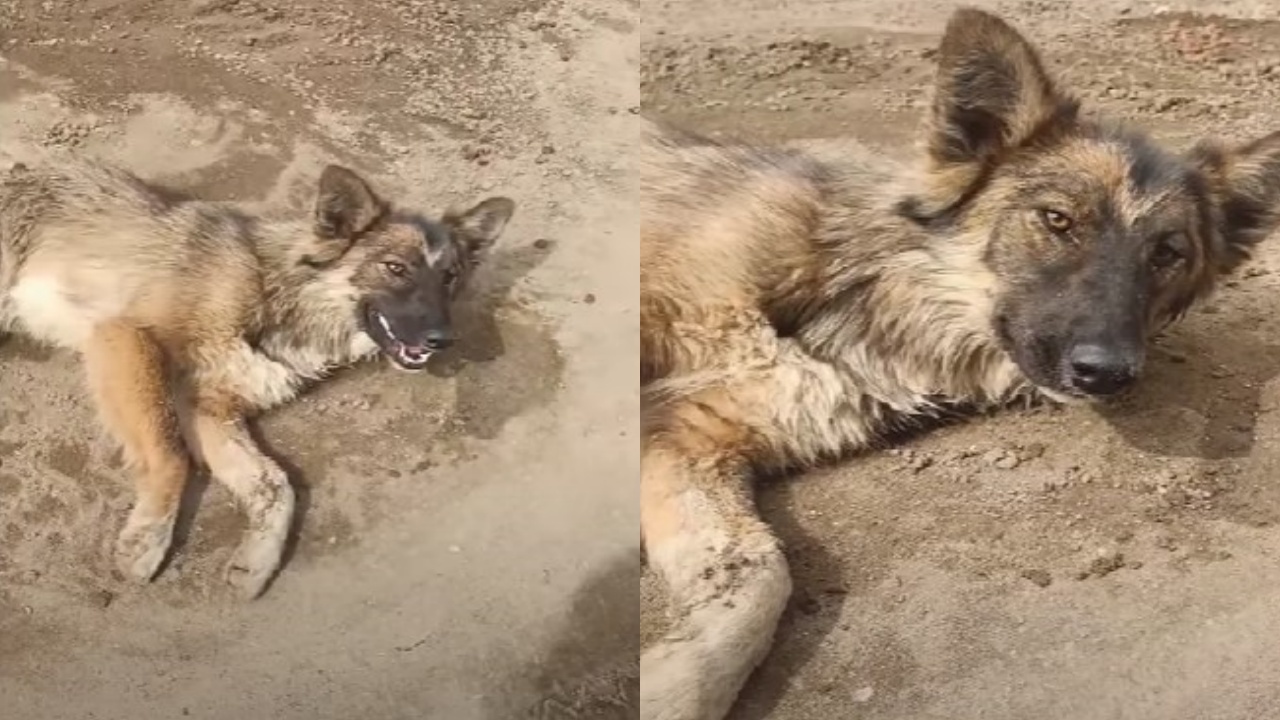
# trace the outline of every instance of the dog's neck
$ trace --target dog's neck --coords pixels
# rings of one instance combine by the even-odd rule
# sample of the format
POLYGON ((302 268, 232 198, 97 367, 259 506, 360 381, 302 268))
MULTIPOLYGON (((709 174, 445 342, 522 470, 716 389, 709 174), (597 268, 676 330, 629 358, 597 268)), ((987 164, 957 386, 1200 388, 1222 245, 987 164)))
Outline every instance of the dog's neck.
MULTIPOLYGON (((991 325, 994 299, 994 279, 981 260, 982 238, 935 235, 904 218, 884 221, 894 227, 874 228, 856 225, 856 238, 850 238, 849 216, 837 216, 818 241, 837 250, 843 262, 826 264, 820 271, 823 302, 796 335, 816 355, 833 362, 852 375, 851 383, 876 400, 904 412, 939 399, 946 403, 981 405, 1000 404, 1034 389, 1001 346, 991 325), (876 237, 896 237, 894 247, 876 245, 876 237)), ((885 218, 881 211, 851 215, 885 218)))
POLYGON ((260 314, 259 331, 266 344, 281 348, 302 348, 329 359, 331 364, 342 364, 354 359, 353 355, 365 354, 361 338, 363 334, 356 319, 356 299, 352 293, 348 269, 341 265, 317 268, 302 260, 313 235, 311 226, 307 223, 286 221, 261 225, 256 249, 263 269, 263 306, 260 314))

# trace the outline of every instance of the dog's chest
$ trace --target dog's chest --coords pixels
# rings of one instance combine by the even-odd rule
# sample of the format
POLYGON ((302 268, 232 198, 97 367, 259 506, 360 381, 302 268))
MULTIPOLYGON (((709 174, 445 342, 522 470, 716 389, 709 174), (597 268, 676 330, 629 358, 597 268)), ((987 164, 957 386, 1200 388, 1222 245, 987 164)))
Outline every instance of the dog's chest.
POLYGON ((233 392, 258 410, 264 410, 289 401, 307 384, 320 380, 337 367, 350 363, 375 351, 377 346, 363 333, 329 347, 301 345, 270 338, 262 340, 255 347, 243 342, 230 351, 219 355, 217 362, 207 364, 199 373, 200 381, 233 392))
POLYGON ((280 338, 270 338, 262 344, 266 354, 298 375, 300 379, 309 380, 322 378, 333 370, 371 356, 377 351, 377 347, 371 338, 363 332, 356 332, 348 339, 330 344, 312 344, 288 342, 280 338))

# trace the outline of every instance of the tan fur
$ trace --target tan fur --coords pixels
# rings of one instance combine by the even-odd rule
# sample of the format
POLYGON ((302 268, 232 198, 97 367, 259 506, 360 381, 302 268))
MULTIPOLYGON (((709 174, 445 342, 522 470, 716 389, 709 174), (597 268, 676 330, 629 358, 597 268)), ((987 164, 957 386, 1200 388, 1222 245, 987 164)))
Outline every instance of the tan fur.
MULTIPOLYGON (((1150 336, 1205 293, 1275 226, 1280 196, 1280 137, 1272 136, 1238 149, 1205 144, 1181 160, 1153 151, 1146 138, 1078 119, 1075 102, 1056 88, 1031 46, 1003 21, 984 12, 962 8, 953 16, 941 43, 937 87, 917 168, 884 159, 830 165, 789 149, 720 144, 671 128, 650 126, 642 150, 641 378, 644 419, 641 478, 642 533, 650 564, 665 579, 677 616, 672 633, 642 655, 642 720, 720 720, 767 651, 791 590, 786 560, 776 537, 757 516, 750 487, 755 474, 801 469, 873 446, 893 430, 914 427, 944 408, 997 406, 1023 395, 1067 399, 1073 392, 1028 376, 1032 355, 1019 359, 1043 327, 1075 328, 1070 312, 1118 318, 1101 325, 1150 336), (1133 259, 1129 295, 1097 281, 1109 272, 1106 252, 1133 259), (1060 238, 1041 226, 1041 206, 1068 211, 1076 224, 1060 238), (1037 296, 1034 290, 1047 275, 1081 298, 1037 296), (1025 319, 1002 337, 999 326, 1007 312, 1025 319)), ((1059 372, 1052 363, 1035 372, 1059 372)))
POLYGON ((161 348, 142 330, 123 321, 109 321, 96 325, 84 350, 86 374, 102 419, 113 436, 120 440, 127 463, 137 477, 135 506, 118 540, 118 553, 121 563, 132 576, 146 579, 154 575, 164 557, 188 473, 188 458, 182 443, 172 398, 164 390, 167 384, 167 369, 161 348))
POLYGON ((247 418, 292 399, 302 388, 336 368, 374 355, 381 349, 361 319, 369 307, 392 307, 412 324, 447 329, 448 307, 456 290, 503 228, 515 205, 504 198, 493 198, 465 212, 451 212, 440 222, 390 207, 351 171, 332 165, 321 174, 314 220, 267 221, 216 203, 175 200, 119 168, 65 157, 52 157, 38 167, 16 166, 0 179, 0 333, 9 329, 81 354, 102 420, 119 443, 137 481, 137 500, 116 546, 121 569, 144 581, 156 573, 168 550, 191 455, 232 492, 248 515, 248 529, 227 570, 227 579, 247 597, 258 596, 278 567, 294 511, 294 493, 281 466, 260 450, 246 426, 247 418))

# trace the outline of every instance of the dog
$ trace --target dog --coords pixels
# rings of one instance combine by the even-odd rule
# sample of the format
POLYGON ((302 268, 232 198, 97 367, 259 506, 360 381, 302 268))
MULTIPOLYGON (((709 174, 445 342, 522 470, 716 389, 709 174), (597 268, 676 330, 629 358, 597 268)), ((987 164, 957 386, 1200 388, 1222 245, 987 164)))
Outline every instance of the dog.
POLYGON ((1280 132, 1241 145, 1206 139, 1185 152, 1166 149, 1137 129, 1083 116, 1079 104, 1047 71, 1035 47, 1005 19, 963 6, 953 12, 944 29, 917 162, 900 165, 887 158, 828 163, 793 149, 710 139, 656 122, 648 123, 641 156, 641 247, 642 537, 650 565, 667 584, 675 617, 672 632, 641 654, 641 717, 645 720, 718 720, 728 713, 752 671, 766 656, 792 587, 780 542, 753 507, 752 478, 806 469, 875 446, 946 411, 1000 407, 1018 398, 1100 402, 1129 388, 1141 375, 1149 339, 1211 292, 1218 280, 1241 264, 1280 219, 1280 132))
POLYGON ((33 166, 18 163, 0 178, 0 329, 78 353, 99 415, 135 478, 136 500, 114 546, 119 569, 134 579, 151 581, 168 554, 183 488, 196 462, 230 490, 248 517, 248 528, 227 567, 225 579, 247 599, 259 596, 278 568, 294 514, 295 496, 284 470, 252 439, 247 422, 256 414, 285 403, 335 369, 381 354, 397 369, 417 372, 455 340, 450 305, 504 230, 516 207, 511 198, 491 197, 465 210, 451 210, 435 218, 388 203, 356 172, 336 164, 322 168, 312 218, 270 220, 242 212, 229 205, 180 197, 113 165, 87 159, 49 156, 33 166))

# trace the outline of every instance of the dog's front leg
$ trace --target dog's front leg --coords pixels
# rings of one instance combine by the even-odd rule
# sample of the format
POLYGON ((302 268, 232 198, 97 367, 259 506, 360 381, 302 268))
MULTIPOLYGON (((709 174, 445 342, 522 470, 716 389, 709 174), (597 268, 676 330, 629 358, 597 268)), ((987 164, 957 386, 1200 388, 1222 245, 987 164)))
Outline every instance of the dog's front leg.
POLYGON ((226 569, 226 580, 248 600, 259 596, 279 566, 294 512, 295 495, 284 470, 263 452, 251 435, 238 398, 205 393, 197 396, 191 416, 186 423, 190 443, 214 478, 230 490, 248 516, 248 528, 226 569))
POLYGON ((748 678, 767 654, 792 589, 787 561, 778 538, 756 512, 753 482, 756 470, 809 466, 824 458, 865 445, 878 420, 873 404, 841 368, 814 358, 794 341, 777 339, 770 332, 757 339, 739 337, 740 361, 692 381, 676 378, 653 391, 646 411, 640 478, 641 528, 649 564, 665 580, 678 620, 665 638, 645 650, 641 657, 641 720, 719 720, 727 715, 748 678))

